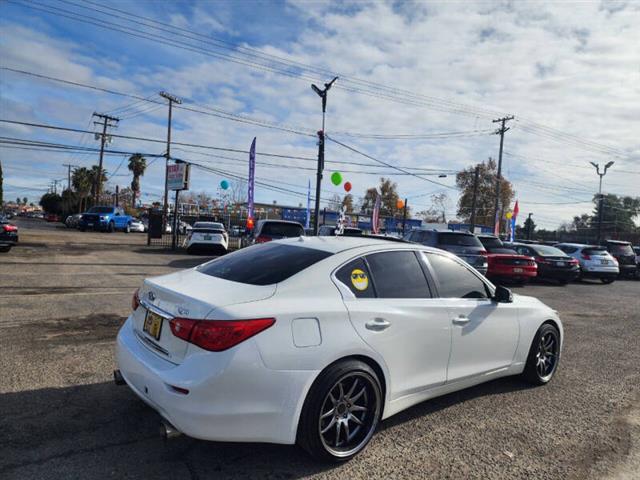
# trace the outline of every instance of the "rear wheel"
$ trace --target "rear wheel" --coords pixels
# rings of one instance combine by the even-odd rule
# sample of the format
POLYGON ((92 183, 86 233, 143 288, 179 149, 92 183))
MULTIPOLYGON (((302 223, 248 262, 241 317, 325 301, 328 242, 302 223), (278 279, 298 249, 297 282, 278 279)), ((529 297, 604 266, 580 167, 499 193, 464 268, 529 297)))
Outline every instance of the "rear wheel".
POLYGON ((558 366, 560 349, 560 338, 558 330, 552 324, 543 324, 537 332, 531 345, 527 360, 523 374, 525 380, 535 385, 543 385, 549 382, 552 378, 558 366))
POLYGON ((11 245, 6 245, 4 246, 0 246, 0 252, 5 253, 10 251, 12 247, 11 245))
POLYGON ((382 407, 382 396, 380 383, 375 372, 366 363, 356 360, 348 360, 332 365, 316 379, 307 396, 299 421, 297 441, 299 445, 315 458, 326 461, 337 462, 348 460, 364 449, 372 437, 380 419, 382 407))
POLYGON ((601 282, 604 284, 609 284, 613 283, 615 279, 610 277, 604 277, 606 278, 601 278, 601 282))

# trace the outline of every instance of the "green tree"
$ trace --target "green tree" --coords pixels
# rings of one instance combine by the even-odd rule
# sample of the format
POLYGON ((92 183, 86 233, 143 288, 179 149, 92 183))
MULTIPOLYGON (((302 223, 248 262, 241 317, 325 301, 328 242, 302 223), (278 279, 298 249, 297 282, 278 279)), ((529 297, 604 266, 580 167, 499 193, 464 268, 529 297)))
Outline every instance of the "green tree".
POLYGON ((375 205, 376 198, 379 192, 381 198, 380 216, 394 216, 399 213, 402 214, 402 211, 397 209, 397 203, 400 197, 397 192, 397 184, 390 179, 381 177, 379 187, 372 187, 367 189, 361 205, 361 212, 369 214, 372 212, 375 205))
POLYGON ((41 198, 39 203, 40 205, 46 213, 58 214, 62 213, 62 199, 59 194, 53 193, 45 193, 41 198))
MULTIPOLYGON (((640 213, 640 197, 622 196, 611 194, 607 194, 603 196, 602 209, 602 232, 603 238, 621 233, 625 233, 634 232, 637 228, 634 220, 640 213)), ((600 205, 596 194, 593 200, 595 205, 593 215, 591 215, 589 225, 595 233, 599 225, 600 205)))
MULTIPOLYGON (((96 193, 96 189, 98 185, 98 180, 100 183, 100 191, 104 193, 104 185, 107 180, 107 173, 105 169, 100 172, 100 167, 94 164, 89 171, 89 175, 91 179, 91 194, 95 197, 96 193)), ((101 200, 96 198, 96 202, 99 204, 101 200)))
POLYGON ((131 189, 134 194, 132 197, 132 207, 135 207, 135 201, 139 191, 140 191, 140 177, 143 176, 147 166, 146 164, 146 160, 143 155, 139 153, 135 153, 129 158, 128 165, 128 169, 133 173, 133 178, 131 184, 131 189))
MULTIPOLYGON (((476 214, 475 221, 476 225, 493 226, 495 213, 494 206, 496 193, 497 167, 496 162, 490 158, 487 162, 478 163, 479 171, 476 201, 476 214)), ((457 215, 469 223, 471 219, 476 165, 475 165, 456 173, 456 185, 461 191, 458 203, 457 215)), ((512 184, 502 176, 500 187, 500 218, 502 218, 513 201, 515 193, 512 184)))
POLYGON ((23 205, 25 205, 26 206, 28 202, 28 198, 27 197, 23 197, 22 201, 23 205))
POLYGON ((87 209, 86 201, 87 197, 92 190, 93 186, 90 170, 85 167, 79 167, 74 169, 72 176, 72 186, 80 198, 79 206, 79 213, 87 209))

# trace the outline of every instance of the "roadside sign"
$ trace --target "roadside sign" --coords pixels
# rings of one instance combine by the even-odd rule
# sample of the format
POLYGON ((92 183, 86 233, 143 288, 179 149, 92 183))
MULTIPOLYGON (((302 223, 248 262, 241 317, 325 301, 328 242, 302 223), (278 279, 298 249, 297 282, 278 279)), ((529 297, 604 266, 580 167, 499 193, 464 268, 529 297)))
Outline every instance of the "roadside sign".
POLYGON ((186 163, 175 163, 177 164, 168 165, 167 170, 167 184, 169 190, 189 190, 189 167, 190 165, 186 163))

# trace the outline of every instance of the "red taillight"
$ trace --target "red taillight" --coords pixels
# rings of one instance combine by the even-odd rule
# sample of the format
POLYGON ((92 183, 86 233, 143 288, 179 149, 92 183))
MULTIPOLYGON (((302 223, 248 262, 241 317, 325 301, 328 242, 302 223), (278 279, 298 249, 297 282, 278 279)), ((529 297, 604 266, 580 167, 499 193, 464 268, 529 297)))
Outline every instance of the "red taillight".
POLYGON ((13 232, 18 230, 17 226, 6 224, 4 225, 3 226, 3 230, 6 232, 13 232))
POLYGON ((548 264, 549 262, 543 257, 535 257, 535 259, 536 263, 541 264, 548 264))
POLYGON ((136 289, 133 295, 132 300, 132 309, 134 312, 138 308, 140 304, 139 293, 139 289, 136 289))
POLYGON ((579 264, 579 261, 576 259, 573 259, 569 260, 569 262, 570 264, 575 265, 579 264))
POLYGON ((484 250, 483 250, 479 252, 479 254, 484 256, 488 256, 488 251, 484 250))
POLYGON ((586 260, 590 260, 591 258, 591 256, 587 254, 583 253, 582 252, 581 257, 582 259, 586 260))
POLYGON ((179 318, 175 318, 170 321, 170 326, 173 334, 182 339, 209 351, 224 351, 242 342, 268 328, 275 323, 275 318, 270 318, 243 320, 224 321, 210 320, 198 320, 179 318))
POLYGON ((268 242, 272 239, 270 237, 264 236, 259 236, 255 239, 255 243, 263 243, 268 242))

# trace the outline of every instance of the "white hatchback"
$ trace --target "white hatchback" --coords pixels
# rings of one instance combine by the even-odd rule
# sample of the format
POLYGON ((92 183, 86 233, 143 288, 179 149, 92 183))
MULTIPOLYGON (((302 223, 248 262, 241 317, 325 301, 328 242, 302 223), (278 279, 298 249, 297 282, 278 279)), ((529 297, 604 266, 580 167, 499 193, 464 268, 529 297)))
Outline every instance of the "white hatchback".
POLYGON ((580 274, 579 279, 588 278, 593 278, 600 279, 603 283, 608 284, 613 283, 619 275, 619 268, 618 261, 607 251, 606 247, 600 247, 593 245, 570 243, 562 243, 554 246, 570 256, 578 260, 580 267, 580 274))
POLYGON ((496 287, 480 274, 450 253, 416 244, 366 237, 301 237, 252 246, 187 270, 146 280, 133 299, 133 311, 118 333, 116 383, 125 383, 162 416, 165 432, 176 431, 204 440, 298 444, 318 459, 337 461, 350 459, 367 445, 380 421, 422 401, 504 376, 517 375, 538 386, 551 381, 559 362, 564 330, 556 312, 533 297, 514 295, 505 287, 496 287))
POLYGON ((226 253, 228 249, 228 235, 222 223, 214 222, 195 222, 192 228, 188 232, 186 241, 187 253, 204 250, 209 251, 215 251, 222 254, 226 253))

